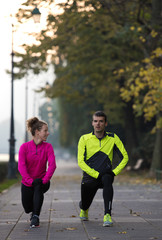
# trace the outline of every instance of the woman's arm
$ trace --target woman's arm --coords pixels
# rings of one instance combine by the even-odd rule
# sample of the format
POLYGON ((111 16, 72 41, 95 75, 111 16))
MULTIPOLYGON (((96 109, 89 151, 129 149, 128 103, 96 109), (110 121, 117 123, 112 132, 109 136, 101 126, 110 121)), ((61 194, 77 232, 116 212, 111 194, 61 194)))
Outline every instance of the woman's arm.
POLYGON ((26 161, 26 157, 25 144, 21 145, 21 146, 19 150, 18 165, 18 169, 22 177, 24 182, 27 183, 28 186, 32 186, 33 179, 30 176, 27 170, 26 161))
POLYGON ((47 183, 51 179, 54 172, 56 168, 55 156, 53 148, 51 144, 48 144, 47 153, 48 163, 48 167, 47 171, 45 175, 42 179, 43 184, 47 183))

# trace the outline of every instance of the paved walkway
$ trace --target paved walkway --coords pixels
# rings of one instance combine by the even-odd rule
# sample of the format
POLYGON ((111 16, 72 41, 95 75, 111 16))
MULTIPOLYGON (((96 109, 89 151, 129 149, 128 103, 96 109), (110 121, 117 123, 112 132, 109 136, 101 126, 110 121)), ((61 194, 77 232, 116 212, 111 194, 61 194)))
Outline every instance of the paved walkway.
POLYGON ((103 240, 107 239, 112 240, 124 240, 129 239, 133 240, 162 239, 162 188, 158 185, 141 185, 119 184, 120 176, 115 178, 114 189, 114 198, 112 219, 114 223, 113 227, 104 228, 102 225, 103 217, 103 209, 102 190, 98 191, 89 212, 89 221, 85 222, 81 222, 79 218, 79 210, 78 203, 80 199, 80 188, 81 170, 74 164, 66 164, 60 163, 53 178, 50 190, 46 193, 44 203, 40 217, 40 228, 30 229, 29 215, 25 214, 21 205, 20 184, 16 185, 0 195, 0 240, 27 240, 31 239, 48 240, 64 240, 79 240, 94 239, 103 240))

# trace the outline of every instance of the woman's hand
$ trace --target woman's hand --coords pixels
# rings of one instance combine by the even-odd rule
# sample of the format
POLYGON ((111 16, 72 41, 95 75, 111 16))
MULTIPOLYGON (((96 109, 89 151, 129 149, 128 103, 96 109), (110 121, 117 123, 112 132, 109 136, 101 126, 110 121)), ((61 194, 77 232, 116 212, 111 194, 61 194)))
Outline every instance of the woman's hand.
POLYGON ((38 179, 34 179, 32 183, 33 187, 38 186, 36 185, 41 185, 42 183, 42 179, 36 178, 38 179))

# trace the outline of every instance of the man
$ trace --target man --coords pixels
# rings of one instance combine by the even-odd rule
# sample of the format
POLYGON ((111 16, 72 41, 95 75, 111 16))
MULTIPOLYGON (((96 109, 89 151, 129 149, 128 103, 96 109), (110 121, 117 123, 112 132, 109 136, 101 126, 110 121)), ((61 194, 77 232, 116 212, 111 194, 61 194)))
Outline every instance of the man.
POLYGON ((105 132, 105 128, 107 125, 107 117, 104 112, 98 111, 93 114, 92 125, 95 130, 91 133, 83 135, 81 137, 78 144, 78 163, 79 167, 83 170, 83 176, 81 184, 81 194, 80 209, 81 207, 80 216, 81 221, 88 220, 88 211, 91 204, 96 193, 99 188, 103 188, 104 210, 103 226, 112 226, 113 224, 111 217, 111 213, 113 196, 113 185, 114 176, 120 173, 123 168, 124 168, 128 161, 128 155, 125 149, 123 144, 117 135, 113 133, 105 132), (112 171, 113 153, 115 149, 121 161, 112 171))

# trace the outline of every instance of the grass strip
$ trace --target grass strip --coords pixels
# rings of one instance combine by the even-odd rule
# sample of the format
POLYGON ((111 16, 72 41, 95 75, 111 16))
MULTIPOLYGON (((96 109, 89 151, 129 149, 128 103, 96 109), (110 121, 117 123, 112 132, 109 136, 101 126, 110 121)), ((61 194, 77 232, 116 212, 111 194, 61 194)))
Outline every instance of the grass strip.
POLYGON ((0 193, 7 189, 16 183, 20 182, 19 181, 19 178, 15 179, 6 179, 1 182, 0 183, 0 193))

